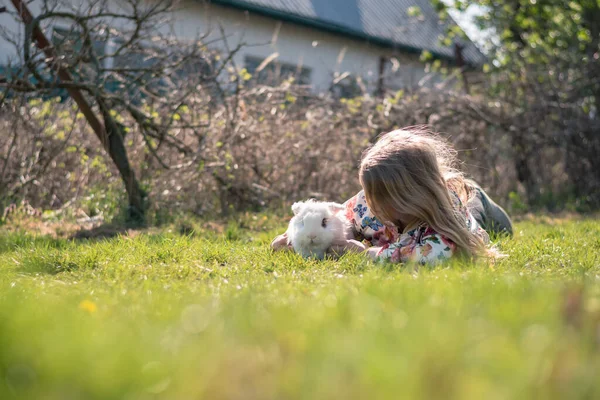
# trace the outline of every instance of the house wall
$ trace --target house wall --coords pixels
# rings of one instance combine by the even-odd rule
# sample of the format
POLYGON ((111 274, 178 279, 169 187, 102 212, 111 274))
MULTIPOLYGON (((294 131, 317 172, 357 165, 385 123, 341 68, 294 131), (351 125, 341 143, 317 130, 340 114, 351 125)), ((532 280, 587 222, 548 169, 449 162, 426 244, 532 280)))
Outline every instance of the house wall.
POLYGON ((371 90, 375 89, 379 70, 380 56, 389 57, 394 56, 399 60, 400 68, 387 82, 396 86, 414 85, 425 75, 424 66, 419 60, 419 55, 405 53, 366 42, 338 35, 287 22, 281 22, 262 16, 212 4, 205 5, 195 1, 190 1, 182 5, 182 9, 176 13, 176 31, 180 37, 192 38, 205 32, 212 32, 211 38, 219 38, 219 23, 223 26, 228 35, 229 46, 234 47, 241 42, 248 44, 234 59, 238 66, 243 66, 246 56, 265 58, 275 52, 279 53, 278 60, 283 63, 305 66, 311 69, 311 82, 315 91, 322 91, 329 88, 335 73, 349 72, 363 77, 368 83, 371 90))
MULTIPOLYGON (((0 6, 5 6, 8 12, 0 13, 0 66, 11 64, 18 64, 21 58, 17 55, 21 53, 24 39, 24 27, 21 22, 15 14, 16 12, 15 8, 10 0, 0 0, 0 6)), ((26 2, 27 6, 34 18, 41 14, 41 1, 34 1, 32 2, 26 2)), ((69 2, 70 8, 76 8, 78 4, 85 4, 86 0, 74 0, 69 2)), ((49 38, 48 29, 51 25, 50 21, 46 20, 40 24, 49 38)), ((110 0, 114 2, 119 0, 110 0)), ((60 11, 57 7, 56 11, 60 11)), ((73 22, 69 22, 69 26, 73 22)))
MULTIPOLYGON (((16 22, 12 16, 7 13, 0 13, 0 66, 8 64, 10 62, 16 61, 16 49, 13 44, 4 39, 3 34, 5 33, 13 37, 17 35, 21 37, 22 41, 23 28, 16 22)), ((9 11, 14 11, 14 8, 12 4, 9 0, 0 0, 0 6, 6 6, 9 11)), ((34 8, 39 12, 39 8, 34 3, 30 6, 32 9, 32 13, 34 8)))
MULTIPOLYGON (((380 57, 395 57, 399 62, 398 71, 393 74, 389 73, 389 64, 386 68, 386 84, 396 88, 415 85, 425 76, 424 65, 419 60, 419 54, 405 53, 341 35, 334 34, 287 22, 280 22, 273 19, 235 9, 191 0, 182 3, 174 14, 172 26, 161 26, 161 30, 165 31, 171 30, 181 38, 192 39, 208 34, 205 41, 216 40, 210 45, 223 48, 223 42, 217 40, 221 36, 218 25, 222 25, 226 33, 229 47, 233 48, 243 41, 246 45, 234 58, 237 65, 243 67, 246 56, 265 58, 275 52, 279 53, 278 60, 283 63, 307 67, 311 69, 310 80, 315 93, 329 88, 335 73, 349 72, 363 77, 371 91, 375 89, 379 70, 380 57)), ((12 32, 17 32, 22 40, 23 29, 9 14, 0 14, 0 28, 12 32)), ((16 59, 16 52, 13 45, 0 38, 0 65, 16 59)), ((33 2, 29 6, 34 16, 39 14, 39 2, 33 2)), ((0 5, 5 5, 12 10, 12 4, 7 0, 0 0, 0 5)))

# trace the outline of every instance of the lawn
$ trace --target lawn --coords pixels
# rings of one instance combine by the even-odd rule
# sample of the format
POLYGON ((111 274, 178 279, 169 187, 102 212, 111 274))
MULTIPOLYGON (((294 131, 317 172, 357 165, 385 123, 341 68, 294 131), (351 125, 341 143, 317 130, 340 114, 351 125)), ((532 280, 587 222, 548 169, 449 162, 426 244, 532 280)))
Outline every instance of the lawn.
POLYGON ((539 217, 525 218, 516 224, 515 238, 498 240, 498 247, 509 256, 493 264, 451 264, 430 268, 372 263, 359 255, 347 255, 338 260, 308 261, 290 253, 270 253, 268 241, 284 227, 284 221, 259 214, 240 226, 231 224, 224 230, 203 231, 199 222, 187 223, 184 235, 176 225, 105 239, 67 240, 1 227, 0 240, 0 399, 367 399, 429 398, 434 399, 600 399, 600 221, 592 217, 551 218, 539 217))

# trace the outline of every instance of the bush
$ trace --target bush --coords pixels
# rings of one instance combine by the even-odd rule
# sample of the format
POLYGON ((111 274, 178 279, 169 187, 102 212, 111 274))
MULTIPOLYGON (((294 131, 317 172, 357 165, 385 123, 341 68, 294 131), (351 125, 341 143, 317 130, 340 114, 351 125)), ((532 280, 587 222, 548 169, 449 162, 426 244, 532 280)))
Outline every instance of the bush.
MULTIPOLYGON (((381 133, 406 126, 425 125, 449 138, 459 152, 464 170, 490 192, 494 199, 515 211, 527 209, 527 188, 520 183, 515 161, 521 149, 514 147, 514 128, 507 105, 450 91, 421 88, 409 93, 396 92, 380 97, 364 96, 338 99, 330 95, 313 96, 306 88, 287 81, 276 87, 249 85, 207 109, 183 109, 189 120, 210 121, 205 127, 171 133, 181 144, 194 150, 183 152, 173 146, 154 143, 155 154, 150 152, 144 142, 144 136, 135 132, 136 125, 124 117, 119 119, 129 132, 125 139, 131 163, 150 195, 153 214, 164 220, 170 212, 188 211, 200 215, 281 206, 297 199, 309 197, 343 201, 359 189, 357 170, 361 153, 381 133)), ((121 185, 116 170, 70 102, 10 99, 0 115, 1 129, 15 134, 0 137, 4 173, 0 176, 4 203, 26 197, 35 207, 58 208, 77 202, 84 205, 90 215, 102 212, 115 215, 114 203, 121 185)), ((540 146, 535 153, 536 183, 543 194, 546 190, 546 204, 560 207, 560 191, 568 187, 569 177, 567 155, 553 146, 540 146)), ((207 98, 187 99, 200 104, 207 104, 207 98)))

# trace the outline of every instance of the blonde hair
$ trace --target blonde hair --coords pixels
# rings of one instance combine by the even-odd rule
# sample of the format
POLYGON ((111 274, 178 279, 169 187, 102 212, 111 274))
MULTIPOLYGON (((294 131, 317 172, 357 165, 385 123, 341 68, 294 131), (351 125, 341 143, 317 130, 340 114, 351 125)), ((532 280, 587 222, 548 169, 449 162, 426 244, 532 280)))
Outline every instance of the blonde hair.
POLYGON ((402 215, 409 219, 403 221, 406 231, 415 227, 421 222, 426 222, 433 229, 454 242, 463 254, 474 257, 486 253, 483 240, 468 230, 465 219, 455 208, 448 189, 455 191, 465 206, 468 199, 468 190, 462 174, 456 167, 456 153, 449 143, 421 128, 409 128, 390 132, 381 136, 375 144, 363 153, 359 177, 369 206, 380 222, 398 224, 398 215, 402 215))

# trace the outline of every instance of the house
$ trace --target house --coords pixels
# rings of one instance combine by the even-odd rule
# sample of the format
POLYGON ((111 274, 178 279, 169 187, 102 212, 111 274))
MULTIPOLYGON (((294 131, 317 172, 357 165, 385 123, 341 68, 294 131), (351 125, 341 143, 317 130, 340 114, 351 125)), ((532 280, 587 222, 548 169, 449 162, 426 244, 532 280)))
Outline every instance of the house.
POLYGON ((251 74, 266 57, 276 54, 274 64, 284 73, 296 72, 297 81, 311 85, 316 92, 330 89, 333 80, 348 75, 361 77, 370 90, 375 90, 380 83, 393 89, 417 85, 427 74, 426 65, 421 56, 424 51, 447 65, 456 65, 461 63, 466 66, 479 67, 485 62, 485 58, 473 43, 466 39, 461 40, 461 61, 457 60, 455 46, 445 47, 440 44, 440 39, 446 35, 447 28, 453 21, 441 22, 430 0, 213 0, 209 3, 186 2, 178 27, 182 36, 191 36, 197 29, 218 31, 219 24, 232 36, 229 40, 233 46, 240 41, 252 45, 242 49, 235 59, 238 66, 244 66, 251 74))
MULTIPOLYGON (((454 46, 444 46, 440 44, 451 21, 441 22, 429 0, 186 0, 181 2, 174 14, 173 32, 183 39, 192 39, 209 32, 208 40, 217 40, 212 45, 224 47, 224 43, 218 40, 222 28, 225 32, 228 46, 233 49, 240 43, 246 44, 234 57, 235 64, 253 74, 261 66, 260 79, 281 78, 293 75, 299 83, 310 85, 315 92, 331 89, 333 82, 352 82, 352 78, 360 77, 367 90, 373 91, 383 86, 394 89, 415 86, 427 75, 426 62, 422 61, 423 52, 447 65, 481 66, 486 60, 473 43, 463 38, 459 57, 454 46), (272 60, 265 68, 265 59, 272 60)), ((0 65, 15 56, 14 48, 0 38, 0 65)), ((0 21, 7 30, 20 29, 14 21, 0 14, 0 21)), ((36 1, 30 7, 36 16, 36 1)))

